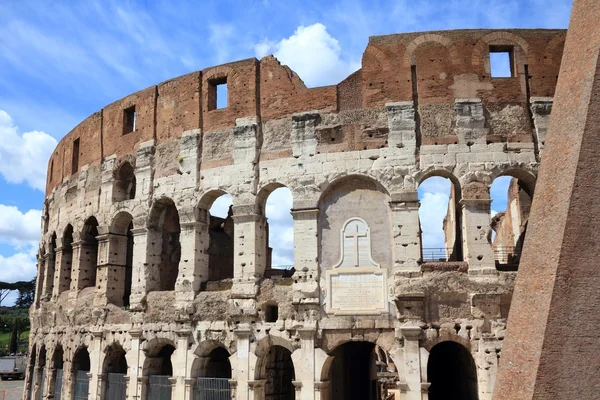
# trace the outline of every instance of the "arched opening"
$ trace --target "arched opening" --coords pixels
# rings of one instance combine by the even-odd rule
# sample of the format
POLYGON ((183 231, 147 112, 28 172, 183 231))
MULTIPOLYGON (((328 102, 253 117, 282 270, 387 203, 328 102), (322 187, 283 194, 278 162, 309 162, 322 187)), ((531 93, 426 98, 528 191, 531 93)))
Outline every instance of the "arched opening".
POLYGON ((179 264, 181 257, 181 249, 180 236, 181 230, 180 225, 179 214, 175 205, 171 199, 161 199, 155 203, 149 218, 149 226, 152 237, 149 241, 149 246, 155 247, 147 249, 151 253, 160 254, 160 258, 157 262, 158 266, 158 291, 171 291, 175 289, 175 285, 179 271, 179 264))
POLYGON ((103 371, 105 375, 105 386, 104 399, 108 400, 119 399, 125 399, 126 393, 126 388, 127 362, 125 356, 125 352, 121 346, 116 344, 114 344, 107 348, 103 371))
POLYGON ((330 355, 330 361, 325 363, 322 379, 330 381, 329 400, 341 399, 356 400, 375 400, 383 398, 387 398, 393 394, 397 394, 397 374, 395 365, 385 350, 372 343, 363 341, 355 341, 345 343, 337 347, 330 355))
POLYGON ((295 373, 290 350, 282 346, 274 345, 268 348, 267 353, 259 357, 255 374, 257 379, 266 379, 264 390, 265 400, 295 400, 295 389, 293 382, 295 379, 295 373))
POLYGON ((218 346, 208 353, 208 355, 196 358, 192 367, 193 375, 196 379, 193 400, 218 399, 230 399, 231 395, 230 380, 232 376, 231 364, 229 360, 230 354, 225 348, 218 346))
POLYGON ((421 236, 422 262, 449 262, 462 260, 461 218, 459 202, 460 198, 460 186, 453 177, 445 176, 429 176, 420 183, 418 188, 419 210, 419 217, 421 236))
POLYGON ((90 360, 89 353, 86 347, 82 347, 77 351, 73 360, 72 370, 73 376, 73 400, 79 400, 88 399, 89 395, 89 378, 88 374, 90 371, 90 360))
POLYGON ((49 392, 54 394, 54 399, 61 399, 62 394, 63 382, 63 371, 64 355, 62 347, 59 345, 54 351, 52 361, 52 365, 54 369, 54 376, 51 377, 51 385, 49 388, 49 392))
MULTIPOLYGON (((114 281, 115 288, 107 288, 118 293, 119 298, 115 300, 118 306, 128 307, 130 304, 130 300, 132 280, 133 262, 133 256, 134 240, 132 231, 134 227, 131 215, 125 212, 120 212, 115 217, 111 226, 111 233, 115 235, 116 239, 112 240, 110 244, 116 246, 114 253, 117 253, 118 259, 116 267, 122 267, 114 281)), ((109 296, 109 298, 114 298, 117 296, 109 296)))
POLYGON ((266 187, 259 193, 258 198, 259 212, 267 218, 266 229, 266 254, 267 258, 265 275, 268 277, 275 276, 292 276, 294 264, 294 241, 293 218, 291 212, 293 205, 293 199, 291 191, 287 187, 277 184, 273 184, 266 187))
POLYGON ((51 298, 53 292, 54 284, 54 280, 56 264, 56 248, 57 236, 55 232, 51 235, 49 254, 49 259, 47 264, 47 268, 45 272, 46 276, 44 278, 44 292, 42 296, 42 300, 47 300, 51 298))
POLYGON ((532 202, 533 188, 531 184, 511 174, 497 177, 492 183, 490 188, 491 206, 491 235, 489 239, 494 250, 496 265, 499 270, 517 270, 520 259, 532 202))
POLYGON ((473 358, 467 349, 463 346, 455 342, 450 341, 446 341, 437 344, 431 349, 427 365, 427 378, 430 384, 429 391, 429 400, 435 400, 458 399, 465 400, 478 400, 477 374, 476 367, 473 358))
POLYGON ((65 229, 63 236, 62 246, 62 250, 59 275, 60 276, 59 283, 58 294, 69 290, 71 285, 72 263, 73 251, 72 247, 73 239, 73 228, 70 223, 65 229))
POLYGON ((172 388, 170 380, 173 374, 173 369, 171 359, 171 357, 175 350, 173 346, 167 344, 150 353, 146 359, 146 366, 145 370, 148 377, 148 383, 147 400, 171 400, 172 388))
POLYGON ((113 202, 118 202, 135 198, 136 188, 136 179, 133 166, 129 162, 125 162, 114 172, 114 177, 112 197, 113 202))
POLYGON ((82 289, 88 287, 94 287, 96 284, 96 280, 98 252, 98 222, 95 217, 90 217, 85 222, 82 233, 83 239, 81 246, 80 261, 78 281, 78 289, 82 289))
POLYGON ((228 194, 222 194, 213 200, 211 204, 206 204, 205 207, 209 208, 208 212, 209 218, 209 247, 208 251, 209 257, 209 272, 208 281, 217 281, 233 278, 234 240, 234 224, 232 216, 232 197, 228 194))
POLYGON ((42 346, 40 352, 38 359, 39 374, 38 383, 39 387, 37 393, 37 399, 40 400, 44 399, 46 388, 46 375, 47 377, 46 360, 47 354, 45 346, 42 346))

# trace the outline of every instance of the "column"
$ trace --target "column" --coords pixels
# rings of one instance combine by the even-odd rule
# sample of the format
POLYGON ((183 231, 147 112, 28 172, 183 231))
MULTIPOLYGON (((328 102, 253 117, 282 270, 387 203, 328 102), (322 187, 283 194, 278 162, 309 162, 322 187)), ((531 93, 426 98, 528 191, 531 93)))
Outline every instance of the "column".
POLYGON ((39 307, 39 303, 42 296, 42 291, 44 279, 45 261, 45 255, 40 255, 38 252, 36 265, 37 271, 36 282, 36 286, 34 298, 34 303, 36 306, 36 308, 39 307))
POLYGON ((125 291, 125 279, 127 252, 127 235, 111 233, 103 233, 98 236, 98 263, 96 281, 97 287, 94 300, 94 306, 99 307, 105 306, 110 303, 120 307, 123 306, 123 299, 125 291))
POLYGON ((316 332, 316 327, 312 328, 297 328, 297 332, 300 337, 300 348, 292 353, 292 359, 295 371, 295 380, 294 384, 296 392, 296 400, 314 400, 314 391, 315 377, 320 375, 320 371, 315 371, 315 350, 314 339, 316 332))
POLYGON ((173 399, 184 399, 188 400, 189 398, 185 397, 185 379, 189 378, 187 368, 188 342, 191 334, 191 330, 184 329, 176 332, 177 336, 177 347, 171 358, 173 369, 173 377, 172 381, 173 385, 173 399))
POLYGON ((317 400, 329 400, 330 398, 329 393, 330 383, 329 381, 326 381, 322 382, 316 382, 314 385, 314 399, 317 400))
POLYGON ((400 379, 403 384, 401 388, 406 390, 403 399, 406 400, 423 400, 428 397, 422 397, 421 364, 419 344, 419 339, 422 331, 420 327, 416 326, 405 326, 400 328, 400 330, 404 338, 404 380, 400 379))
POLYGON ((530 107, 532 114, 535 130, 535 135, 537 146, 540 156, 543 154, 545 143, 550 117, 551 109, 552 111, 553 98, 549 97, 530 97, 530 107))
MULTIPOLYGON (((209 235, 209 227, 206 221, 200 222, 188 222, 180 224, 181 228, 180 238, 181 248, 181 259, 179 265, 179 272, 175 287, 176 295, 176 305, 178 309, 188 310, 192 314, 191 307, 195 296, 200 290, 201 283, 208 280, 208 270, 209 262, 208 249, 210 240, 209 235)), ((206 210, 201 213, 206 215, 206 210)))
POLYGON ((265 391, 264 393, 265 388, 266 380, 253 380, 248 382, 249 391, 248 396, 248 400, 265 400, 265 391))
POLYGON ((127 352, 126 357, 128 368, 128 381, 127 400, 138 400, 145 399, 146 384, 147 378, 142 376, 142 371, 143 365, 140 361, 140 346, 142 331, 140 330, 130 330, 129 334, 131 338, 131 349, 127 352))
POLYGON ((145 297, 148 291, 148 284, 147 279, 151 272, 148 267, 148 235, 151 233, 145 228, 133 228, 132 233, 134 242, 133 251, 132 280, 132 284, 130 300, 130 309, 133 311, 141 311, 145 310, 145 297))
POLYGON ((56 301, 61 293, 70 290, 72 265, 72 247, 63 247, 63 238, 57 238, 57 245, 55 257, 56 258, 55 265, 55 272, 52 296, 52 300, 56 301))
POLYGON ((244 206, 234 206, 233 210, 234 230, 234 277, 230 303, 231 316, 254 318, 257 314, 256 300, 255 298, 258 291, 258 282, 263 275, 266 267, 266 217, 254 213, 254 204, 244 206))
MULTIPOLYGON (((250 334, 251 332, 249 324, 242 323, 233 331, 237 339, 237 350, 235 354, 235 360, 232 360, 232 364, 234 376, 233 377, 236 381, 236 399, 243 400, 249 399, 249 375, 251 358, 250 355, 250 334)), ((254 360, 257 357, 253 357, 254 360)))
POLYGON ((50 300, 52 296, 54 284, 55 264, 55 249, 48 248, 47 252, 44 258, 44 275, 42 292, 40 300, 50 300))
POLYGON ((392 200, 389 204, 391 209, 393 229, 394 274, 400 274, 405 277, 413 277, 421 273, 419 263, 421 259, 421 241, 419 217, 419 203, 417 191, 405 191, 391 194, 392 200))
POLYGON ((459 202, 462 209, 463 253, 468 264, 469 268, 469 275, 478 276, 484 275, 493 276, 497 276, 493 249, 489 241, 491 237, 490 214, 490 206, 491 202, 487 188, 483 183, 475 182, 471 182, 463 188, 463 199, 459 202))
POLYGON ((193 397, 193 392, 195 384, 195 379, 191 378, 185 378, 184 381, 184 395, 183 399, 187 400, 191 400, 193 397))
POLYGON ((294 289, 293 300, 294 304, 301 304, 312 305, 316 307, 320 307, 320 291, 319 286, 320 272, 318 262, 318 224, 319 208, 299 208, 292 210, 294 235, 294 267, 295 269, 293 291, 294 289))
POLYGON ((101 359, 103 331, 92 331, 93 341, 91 348, 89 349, 90 365, 90 373, 87 375, 90 377, 89 388, 89 399, 97 399, 104 389, 102 387, 104 382, 101 378, 102 370, 101 359))

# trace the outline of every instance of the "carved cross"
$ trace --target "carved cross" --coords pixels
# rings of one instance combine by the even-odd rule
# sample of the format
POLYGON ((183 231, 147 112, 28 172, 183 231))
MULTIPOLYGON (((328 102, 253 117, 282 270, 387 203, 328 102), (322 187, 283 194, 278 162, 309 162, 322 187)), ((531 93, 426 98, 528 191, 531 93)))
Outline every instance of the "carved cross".
POLYGON ((365 232, 359 232, 359 226, 355 224, 355 231, 353 232, 347 233, 345 234, 345 238, 350 238, 354 239, 354 266, 358 266, 359 264, 359 238, 362 237, 367 237, 367 233, 365 232))

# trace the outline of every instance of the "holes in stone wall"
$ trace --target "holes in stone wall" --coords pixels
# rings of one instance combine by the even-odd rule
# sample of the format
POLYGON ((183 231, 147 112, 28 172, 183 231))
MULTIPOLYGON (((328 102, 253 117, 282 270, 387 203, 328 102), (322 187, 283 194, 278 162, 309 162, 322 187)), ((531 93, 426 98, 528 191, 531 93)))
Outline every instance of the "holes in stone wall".
POLYGON ((136 107, 132 106, 123 110, 123 135, 134 132, 136 129, 136 118, 137 120, 136 107))
POLYGON ((490 73, 492 78, 496 78, 511 77, 515 76, 514 65, 514 50, 513 46, 490 46, 489 49, 490 73))

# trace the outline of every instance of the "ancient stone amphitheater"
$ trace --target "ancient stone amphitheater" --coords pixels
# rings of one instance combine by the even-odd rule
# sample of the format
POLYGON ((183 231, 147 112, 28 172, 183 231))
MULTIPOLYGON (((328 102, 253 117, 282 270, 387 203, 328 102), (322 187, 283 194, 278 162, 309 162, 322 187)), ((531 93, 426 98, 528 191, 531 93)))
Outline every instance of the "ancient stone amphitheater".
POLYGON ((240 61, 194 72, 132 94, 91 115, 61 140, 49 162, 35 305, 30 312, 32 324, 25 398, 36 399, 367 399, 490 399, 499 363, 520 246, 525 232, 566 32, 557 30, 464 30, 372 36, 362 58, 362 68, 337 85, 307 89, 299 76, 271 56, 240 61), (452 191, 445 224, 446 247, 432 256, 422 247, 417 187, 432 175, 451 179, 452 191), (288 187, 293 197, 294 266, 285 270, 272 268, 265 208, 267 197, 278 187, 288 187), (507 212, 491 220, 489 186, 501 175, 513 176, 507 212), (226 193, 232 196, 232 207, 226 219, 209 215, 214 200, 226 193), (489 64, 494 52, 508 56, 508 77, 494 77, 489 64), (227 100, 218 98, 222 84, 227 86, 227 100))

